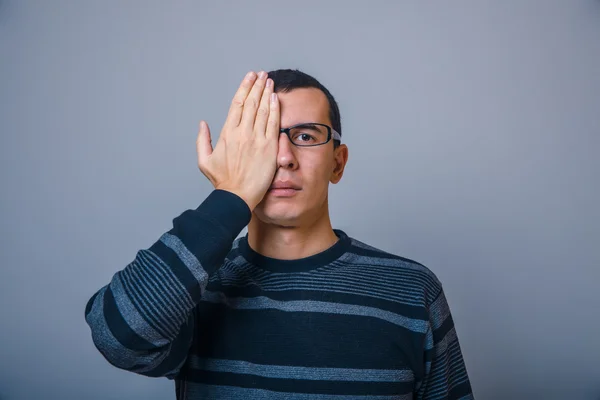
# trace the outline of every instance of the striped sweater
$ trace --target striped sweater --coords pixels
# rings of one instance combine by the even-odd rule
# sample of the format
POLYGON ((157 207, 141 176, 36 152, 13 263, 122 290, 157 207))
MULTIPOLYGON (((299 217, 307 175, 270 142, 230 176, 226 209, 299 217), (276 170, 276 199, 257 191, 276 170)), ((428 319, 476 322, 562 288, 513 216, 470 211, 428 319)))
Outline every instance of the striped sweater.
POLYGON ((94 294, 86 305, 85 318, 90 328, 93 342, 102 355, 115 367, 152 377, 166 377, 175 381, 176 399, 344 399, 472 399, 473 395, 449 308, 440 282, 430 270, 421 264, 377 249, 350 237, 344 231, 333 229, 339 239, 332 247, 318 254, 298 260, 278 260, 258 254, 248 245, 247 236, 238 236, 251 219, 250 209, 239 197, 227 191, 215 190, 194 210, 187 210, 173 220, 173 227, 147 249, 139 250, 131 263, 114 275, 109 283, 94 294))

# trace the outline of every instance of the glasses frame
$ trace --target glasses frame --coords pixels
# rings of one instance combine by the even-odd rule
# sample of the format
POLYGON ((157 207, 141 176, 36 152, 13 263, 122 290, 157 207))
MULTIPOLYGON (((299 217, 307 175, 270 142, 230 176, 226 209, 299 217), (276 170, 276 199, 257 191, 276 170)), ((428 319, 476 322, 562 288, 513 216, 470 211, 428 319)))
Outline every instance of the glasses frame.
POLYGON ((328 125, 320 123, 306 122, 296 124, 287 128, 280 128, 280 134, 285 133, 292 144, 298 147, 312 147, 324 145, 328 143, 332 140, 338 140, 341 144, 341 134, 334 129, 328 125), (326 128, 328 132, 327 141, 317 144, 311 144, 305 145, 297 144, 293 142, 290 136, 290 131, 293 129, 305 125, 311 125, 322 126, 326 128))

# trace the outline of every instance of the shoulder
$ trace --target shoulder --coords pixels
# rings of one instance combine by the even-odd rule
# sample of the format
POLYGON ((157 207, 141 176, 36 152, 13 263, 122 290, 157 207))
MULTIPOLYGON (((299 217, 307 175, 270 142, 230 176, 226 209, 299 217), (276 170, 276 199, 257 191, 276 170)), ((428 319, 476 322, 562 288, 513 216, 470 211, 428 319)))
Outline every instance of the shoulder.
POLYGON ((350 236, 347 257, 348 262, 356 265, 366 271, 370 271, 383 277, 387 277, 391 282, 400 282, 414 290, 413 294, 419 293, 425 297, 423 299, 427 305, 432 303, 442 290, 442 284, 435 273, 429 268, 422 263, 410 258, 383 250, 350 236))

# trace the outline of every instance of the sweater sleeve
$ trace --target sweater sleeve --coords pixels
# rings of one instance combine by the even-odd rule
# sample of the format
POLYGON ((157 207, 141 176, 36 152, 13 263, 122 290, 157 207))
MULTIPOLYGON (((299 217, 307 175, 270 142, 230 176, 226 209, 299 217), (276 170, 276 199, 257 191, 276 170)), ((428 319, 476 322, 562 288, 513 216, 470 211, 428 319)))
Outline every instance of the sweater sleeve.
POLYGON ((208 277, 222 265, 236 237, 249 222, 251 217, 250 209, 242 199, 228 191, 214 190, 196 210, 187 210, 173 220, 173 227, 148 248, 139 250, 131 263, 114 274, 110 282, 95 293, 88 302, 85 309, 85 319, 90 328, 93 343, 107 361, 116 367, 148 376, 174 378, 185 361, 194 335, 195 324, 193 311, 199 302, 208 282, 208 277))
POLYGON ((425 375, 418 389, 416 399, 423 400, 470 400, 474 398, 451 313, 444 293, 440 286, 440 292, 429 307, 429 323, 425 338, 424 359, 425 364, 424 369, 425 375))

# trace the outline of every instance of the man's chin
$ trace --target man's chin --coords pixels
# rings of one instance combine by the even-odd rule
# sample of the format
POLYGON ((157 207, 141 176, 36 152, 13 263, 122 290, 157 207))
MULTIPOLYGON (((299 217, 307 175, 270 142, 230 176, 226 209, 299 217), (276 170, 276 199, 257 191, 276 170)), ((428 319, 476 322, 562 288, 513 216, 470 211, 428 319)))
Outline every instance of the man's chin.
POLYGON ((281 207, 280 205, 270 204, 261 204, 256 207, 255 212, 261 221, 266 223, 270 223, 285 226, 290 225, 294 225, 299 219, 300 215, 296 212, 290 209, 290 207, 281 207))

